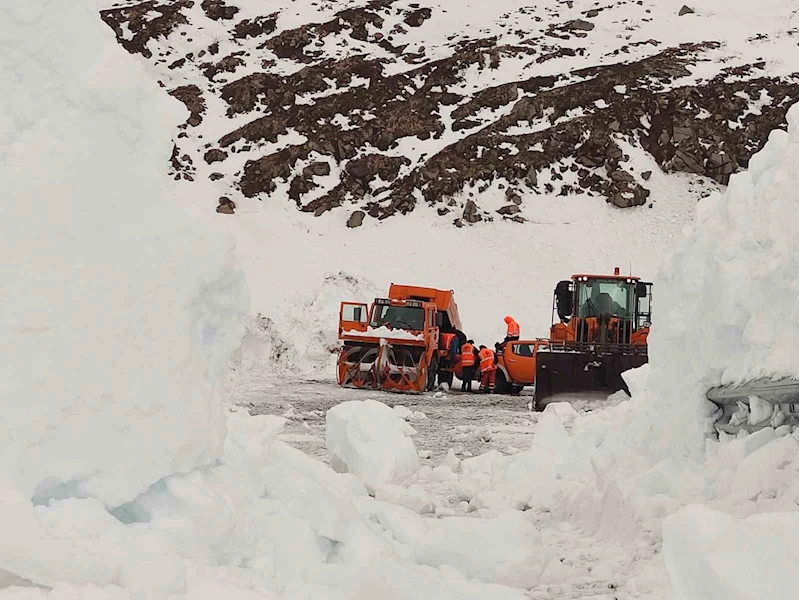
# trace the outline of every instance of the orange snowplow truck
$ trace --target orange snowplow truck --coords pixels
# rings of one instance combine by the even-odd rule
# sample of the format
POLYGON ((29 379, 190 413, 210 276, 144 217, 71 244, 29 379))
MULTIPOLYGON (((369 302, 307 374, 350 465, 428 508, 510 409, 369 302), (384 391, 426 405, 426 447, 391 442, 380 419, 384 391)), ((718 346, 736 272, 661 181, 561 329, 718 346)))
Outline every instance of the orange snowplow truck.
POLYGON ((376 298, 370 307, 366 303, 342 302, 340 308, 338 334, 341 343, 337 363, 337 381, 340 386, 390 391, 421 392, 435 389, 437 375, 451 382, 452 367, 448 358, 450 351, 442 342, 455 336, 459 342, 465 341, 453 292, 423 287, 392 284, 387 298, 376 298))
POLYGON ((550 397, 562 393, 597 391, 610 393, 623 390, 629 395, 629 390, 621 375, 625 371, 648 363, 648 347, 647 340, 651 324, 652 283, 642 281, 637 277, 620 275, 618 267, 612 275, 574 274, 571 279, 559 282, 554 291, 553 316, 548 345, 541 345, 536 352, 535 407, 542 410, 550 397))

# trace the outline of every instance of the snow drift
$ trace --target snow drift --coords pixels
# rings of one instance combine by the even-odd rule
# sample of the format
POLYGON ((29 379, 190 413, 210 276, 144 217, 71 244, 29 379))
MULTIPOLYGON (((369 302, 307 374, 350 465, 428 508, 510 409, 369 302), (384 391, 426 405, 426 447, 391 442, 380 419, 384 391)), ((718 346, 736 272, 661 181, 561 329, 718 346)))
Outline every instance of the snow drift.
POLYGON ((164 171, 171 151, 168 135, 185 116, 185 108, 164 94, 141 66, 126 55, 87 4, 63 2, 6 2, 0 24, 4 48, 0 61, 0 127, 0 179, 7 199, 0 237, 0 294, 3 304, 0 350, 0 401, 2 405, 0 487, 13 488, 38 501, 65 496, 92 496, 107 505, 121 505, 164 476, 213 461, 220 453, 225 431, 219 388, 225 361, 240 336, 240 320, 247 307, 242 276, 232 266, 232 250, 219 234, 203 228, 177 206, 164 171))

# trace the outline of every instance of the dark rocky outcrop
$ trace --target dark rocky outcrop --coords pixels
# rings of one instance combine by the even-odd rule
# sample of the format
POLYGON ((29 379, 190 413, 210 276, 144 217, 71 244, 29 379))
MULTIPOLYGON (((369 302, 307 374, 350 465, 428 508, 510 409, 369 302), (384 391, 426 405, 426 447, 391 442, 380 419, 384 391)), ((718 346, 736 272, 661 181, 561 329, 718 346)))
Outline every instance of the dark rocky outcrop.
POLYGON ((222 0, 203 0, 201 6, 210 19, 217 20, 232 20, 239 11, 239 8, 235 6, 229 6, 222 0))
POLYGON ((150 40, 166 38, 178 25, 187 24, 188 20, 182 11, 194 6, 194 0, 176 0, 168 4, 161 4, 155 0, 151 0, 131 6, 109 9, 100 11, 101 19, 113 29, 121 45, 131 53, 138 53, 147 58, 151 58, 152 54, 146 46, 150 40), (133 37, 129 39, 125 37, 121 26, 125 22, 128 30, 133 33, 133 37), (157 13, 161 16, 149 18, 152 13, 157 13))
MULTIPOLYGON (((597 196, 621 210, 650 203, 650 171, 639 172, 624 150, 628 144, 646 150, 663 171, 694 173, 723 184, 761 148, 772 129, 784 127, 787 108, 799 99, 799 76, 772 77, 759 62, 726 68, 719 62, 715 77, 689 79, 694 66, 722 47, 714 41, 666 47, 655 39, 622 39, 593 65, 564 73, 558 58, 591 56, 596 16, 615 7, 610 5, 543 19, 536 34, 521 33, 516 43, 499 43, 497 37, 453 36, 444 53, 439 45, 434 54, 403 34, 412 29, 429 27, 436 8, 414 4, 400 7, 392 0, 363 0, 333 14, 331 7, 319 21, 281 30, 279 13, 235 22, 239 12, 222 0, 202 0, 204 15, 230 26, 220 59, 218 41, 196 55, 150 57, 146 43, 183 34, 193 0, 166 3, 151 1, 101 12, 125 49, 161 64, 166 81, 186 81, 187 74, 202 74, 199 86, 174 83, 170 93, 186 105, 191 115, 175 141, 180 145, 202 137, 214 95, 224 101, 226 116, 237 121, 225 134, 200 143, 199 156, 215 167, 209 178, 234 183, 233 193, 264 199, 278 190, 302 211, 316 215, 342 207, 359 226, 365 217, 383 219, 412 211, 419 201, 435 206, 436 212, 461 227, 500 218, 523 222, 526 193, 597 196), (495 78, 508 60, 529 64, 531 76, 513 81, 495 78), (483 210, 479 193, 493 186, 506 191, 504 206, 483 210), (246 161, 226 161, 229 155, 247 151, 246 161), (473 89, 466 78, 480 73, 480 85, 473 89)), ((187 181, 197 174, 189 153, 176 145, 169 173, 187 181)))
POLYGON ((195 85, 189 85, 176 88, 170 91, 169 94, 182 102, 191 113, 186 123, 193 127, 199 126, 202 122, 202 116, 206 110, 205 102, 200 88, 195 85))
POLYGON ((236 206, 234 202, 229 198, 224 196, 219 198, 219 203, 216 209, 216 212, 224 214, 234 214, 236 206))

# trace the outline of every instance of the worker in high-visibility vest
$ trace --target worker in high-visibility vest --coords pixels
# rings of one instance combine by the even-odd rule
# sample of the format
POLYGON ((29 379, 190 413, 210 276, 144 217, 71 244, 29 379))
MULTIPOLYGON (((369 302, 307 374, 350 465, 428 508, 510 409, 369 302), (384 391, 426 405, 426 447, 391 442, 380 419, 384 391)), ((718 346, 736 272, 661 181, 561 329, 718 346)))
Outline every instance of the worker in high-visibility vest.
POLYGON ((463 392, 472 391, 472 382, 476 368, 477 357, 476 354, 473 340, 467 340, 467 342, 461 346, 462 385, 461 389, 463 392))
POLYGON ((503 344, 512 341, 519 340, 520 336, 520 327, 518 323, 511 316, 507 316, 503 319, 507 326, 507 332, 506 337, 503 344))
POLYGON ((497 368, 496 364, 494 351, 481 344, 479 352, 480 366, 481 374, 480 391, 491 393, 495 390, 496 372, 497 368))
POLYGON ((441 333, 439 337, 439 349, 446 350, 446 354, 440 357, 439 369, 437 373, 438 385, 443 390, 442 386, 445 381, 448 385, 451 390, 452 382, 452 373, 450 369, 454 366, 457 360, 458 344, 458 336, 454 333, 441 333))

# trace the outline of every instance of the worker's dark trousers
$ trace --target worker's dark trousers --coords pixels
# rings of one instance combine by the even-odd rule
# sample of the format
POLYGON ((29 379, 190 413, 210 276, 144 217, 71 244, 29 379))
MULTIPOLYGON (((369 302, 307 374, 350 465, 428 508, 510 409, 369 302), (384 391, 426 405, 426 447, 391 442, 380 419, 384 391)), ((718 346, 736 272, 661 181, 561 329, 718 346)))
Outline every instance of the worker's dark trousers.
POLYGON ((462 391, 472 391, 472 381, 474 376, 476 365, 470 366, 464 366, 462 370, 462 391))
POLYGON ((512 341, 516 341, 520 339, 520 336, 516 335, 517 336, 506 336, 504 341, 503 343, 503 347, 507 342, 512 341))

